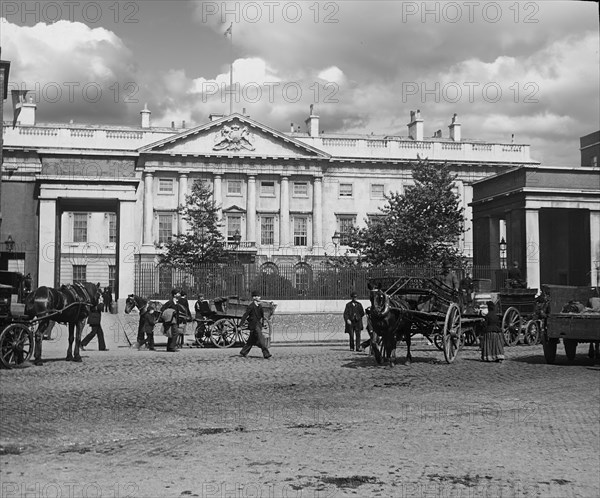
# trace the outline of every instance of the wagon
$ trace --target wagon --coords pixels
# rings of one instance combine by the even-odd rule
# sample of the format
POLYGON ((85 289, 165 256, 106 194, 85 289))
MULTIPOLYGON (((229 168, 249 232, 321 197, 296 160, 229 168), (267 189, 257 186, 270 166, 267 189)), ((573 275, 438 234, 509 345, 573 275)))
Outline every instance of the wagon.
MULTIPOLYGON (((228 296, 214 299, 213 301, 202 301, 200 305, 200 318, 196 318, 195 340, 194 345, 204 347, 211 345, 222 348, 230 347, 236 344, 241 345, 245 344, 248 339, 250 331, 247 327, 242 327, 241 318, 251 301, 241 299, 237 296, 228 296)), ((276 304, 270 301, 260 301, 265 317, 263 328, 263 334, 267 336, 267 344, 269 346, 273 328, 273 320, 276 304)))
POLYGON ((506 345, 513 346, 517 344, 521 338, 528 344, 537 344, 540 339, 544 321, 540 318, 540 301, 535 297, 538 293, 538 289, 524 289, 518 288, 512 289, 508 288, 499 292, 499 304, 498 308, 502 319, 502 330, 505 340, 506 345))
POLYGON ((590 287, 581 287, 549 285, 547 287, 550 294, 551 303, 547 326, 542 335, 542 341, 545 359, 547 363, 551 364, 555 362, 558 342, 562 339, 566 356, 569 362, 574 362, 578 344, 585 343, 600 343, 600 311, 598 290, 590 287), (570 301, 577 301, 585 305, 589 304, 594 307, 575 312, 568 312, 562 307, 570 301))
MULTIPOLYGON (((383 280, 377 279, 386 295, 391 298, 396 297, 406 304, 406 308, 396 308, 404 318, 410 323, 411 335, 420 334, 430 339, 439 336, 441 340, 441 348, 447 363, 452 363, 456 358, 459 350, 464 342, 464 333, 467 329, 473 330, 483 325, 485 318, 477 313, 465 313, 460 292, 447 286, 437 278, 421 277, 394 277, 383 280)), ((376 359, 379 352, 375 344, 374 352, 376 359)))
POLYGON ((3 367, 8 368, 17 366, 30 359, 33 353, 34 347, 34 335, 32 326, 32 322, 28 321, 24 315, 24 305, 18 302, 14 299, 17 295, 18 290, 10 285, 0 284, 0 361, 3 367))

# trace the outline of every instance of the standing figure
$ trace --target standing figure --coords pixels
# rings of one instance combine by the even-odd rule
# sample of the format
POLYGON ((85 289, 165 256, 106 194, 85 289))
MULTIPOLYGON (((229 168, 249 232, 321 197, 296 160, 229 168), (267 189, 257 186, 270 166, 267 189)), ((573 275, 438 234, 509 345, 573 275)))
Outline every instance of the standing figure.
POLYGON ((473 298, 474 286, 473 281, 469 272, 466 272, 465 276, 460 282, 459 290, 461 291, 461 294, 464 301, 464 304, 468 307, 472 306, 473 302, 473 298))
POLYGON ((103 308, 103 304, 101 301, 98 305, 90 310, 87 322, 91 329, 90 333, 87 334, 81 342, 80 347, 81 350, 86 351, 84 349, 96 335, 98 339, 98 347, 99 351, 107 351, 103 330, 101 324, 101 313, 103 308))
POLYGON ((163 318, 164 333, 167 337, 167 352, 177 352, 176 343, 178 334, 180 333, 179 328, 181 321, 179 300, 181 296, 180 292, 176 289, 172 289, 171 294, 172 296, 170 300, 163 304, 160 311, 161 311, 163 318), (169 312, 165 313, 166 310, 172 310, 169 312))
POLYGON ((485 331, 483 334, 481 341, 481 361, 492 362, 501 362, 505 359, 504 354, 504 338, 501 329, 495 303, 492 301, 487 301, 488 312, 485 318, 485 331))
POLYGON ((178 303, 178 311, 180 315, 180 321, 183 325, 181 333, 177 335, 175 343, 177 348, 181 348, 183 346, 185 331, 188 322, 192 321, 192 315, 187 297, 187 293, 184 291, 180 291, 180 297, 178 303))
POLYGON ((508 281, 509 287, 514 288, 526 288, 526 283, 522 276, 519 266, 519 262, 515 260, 511 269, 508 270, 508 281))
POLYGON ((146 305, 140 310, 138 330, 136 345, 135 345, 139 351, 145 343, 148 350, 155 351, 154 336, 154 327, 156 323, 155 310, 151 307, 146 305))
POLYGON ((361 332, 363 328, 363 322, 362 318, 365 314, 362 304, 357 301, 357 292, 351 292, 351 301, 346 304, 343 316, 345 323, 345 333, 349 334, 349 340, 350 350, 354 352, 355 346, 355 338, 356 340, 356 351, 358 352, 363 351, 361 344, 361 332))
POLYGON ((243 357, 246 357, 254 345, 260 347, 264 358, 267 359, 272 356, 268 349, 262 332, 264 321, 264 311, 260 303, 261 297, 258 291, 252 291, 252 301, 248 306, 240 322, 241 327, 247 319, 250 333, 247 343, 243 347, 239 354, 243 357))

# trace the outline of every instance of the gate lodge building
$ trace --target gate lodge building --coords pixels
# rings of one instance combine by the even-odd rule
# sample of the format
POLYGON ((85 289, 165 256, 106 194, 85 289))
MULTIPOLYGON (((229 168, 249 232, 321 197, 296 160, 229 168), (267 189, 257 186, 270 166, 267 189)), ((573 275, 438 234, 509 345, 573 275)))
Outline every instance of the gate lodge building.
MULTIPOLYGON (((154 262, 171 236, 187 229, 184 222, 177 214, 177 207, 182 204, 194 181, 206 181, 212 188, 214 198, 221 211, 223 235, 242 262, 269 263, 296 263, 322 260, 326 254, 345 253, 344 234, 350 226, 364 224, 364 220, 377 215, 387 192, 401 191, 412 182, 411 168, 420 156, 438 164, 448 163, 457 175, 456 189, 465 212, 466 234, 459 243, 466 257, 474 258, 472 220, 473 185, 484 179, 522 167, 535 168, 540 164, 531 158, 529 144, 496 143, 465 139, 456 115, 451 118, 447 137, 438 131, 426 138, 420 111, 411 112, 405 136, 348 135, 325 133, 319 129, 319 117, 311 107, 304 132, 292 125, 289 133, 272 129, 243 114, 211 115, 206 123, 191 128, 151 126, 150 110, 143 108, 138 125, 116 126, 36 123, 36 103, 23 102, 17 126, 4 122, 4 159, 2 169, 2 231, 0 241, 14 240, 14 249, 2 252, 2 268, 31 273, 34 285, 54 286, 78 279, 110 285, 121 300, 134 290, 134 269, 137 262, 154 262), (332 244, 334 233, 340 234, 340 246, 332 244)), ((493 236, 508 236, 502 223, 493 236)))

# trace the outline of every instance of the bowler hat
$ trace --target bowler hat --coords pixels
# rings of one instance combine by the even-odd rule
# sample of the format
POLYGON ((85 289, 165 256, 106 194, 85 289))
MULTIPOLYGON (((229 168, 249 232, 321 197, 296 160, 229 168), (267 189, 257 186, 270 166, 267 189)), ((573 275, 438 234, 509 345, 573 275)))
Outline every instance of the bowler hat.
POLYGON ((261 295, 259 291, 255 290, 253 291, 252 291, 251 295, 253 296, 251 297, 259 296, 260 298, 260 294, 261 295))
POLYGON ((357 297, 358 295, 357 293, 353 291, 350 295, 350 297, 357 297))

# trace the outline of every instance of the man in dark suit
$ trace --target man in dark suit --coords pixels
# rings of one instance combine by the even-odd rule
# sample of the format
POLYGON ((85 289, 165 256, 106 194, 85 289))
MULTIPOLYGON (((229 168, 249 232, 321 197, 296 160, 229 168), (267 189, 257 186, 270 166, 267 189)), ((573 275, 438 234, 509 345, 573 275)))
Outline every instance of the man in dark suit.
POLYGON ((361 342, 361 332, 363 328, 363 323, 362 318, 365 314, 362 304, 357 301, 357 292, 351 292, 351 301, 346 304, 343 316, 345 323, 345 333, 349 334, 350 349, 352 352, 355 348, 355 337, 356 339, 356 352, 362 351, 361 342))
POLYGON ((246 320, 248 321, 248 326, 250 330, 250 334, 247 342, 239 353, 243 357, 247 357, 248 354, 253 346, 256 345, 260 347, 264 358, 267 359, 272 356, 267 348, 262 331, 264 320, 264 311, 260 303, 261 297, 258 291, 252 291, 252 301, 248 306, 243 316, 242 316, 240 324, 243 325, 246 320))

